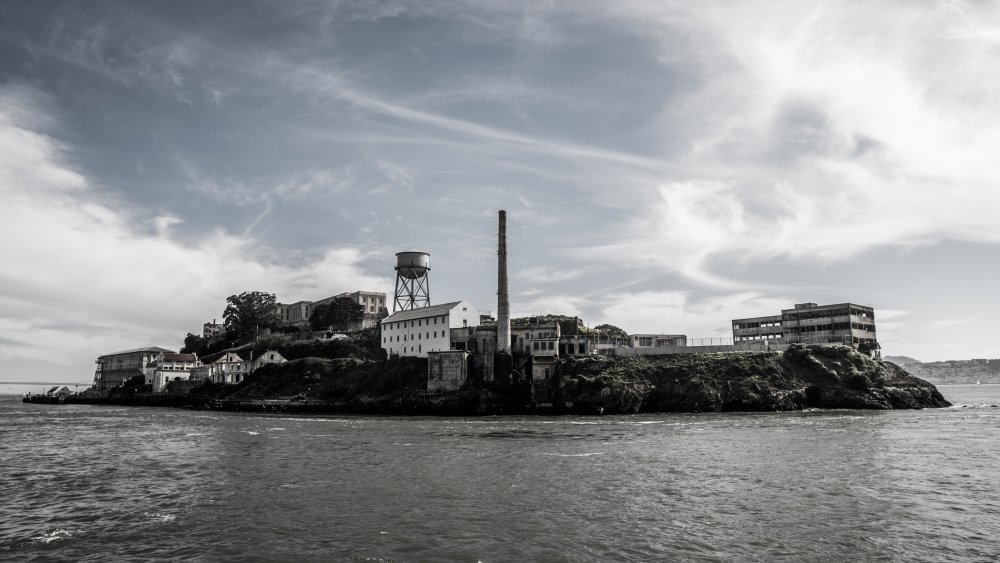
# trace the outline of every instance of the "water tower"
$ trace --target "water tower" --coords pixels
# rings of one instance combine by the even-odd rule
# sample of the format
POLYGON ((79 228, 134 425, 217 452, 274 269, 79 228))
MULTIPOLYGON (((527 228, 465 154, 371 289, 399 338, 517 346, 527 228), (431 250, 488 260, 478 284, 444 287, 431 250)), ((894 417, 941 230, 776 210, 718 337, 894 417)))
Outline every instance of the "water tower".
POLYGON ((413 309, 430 306, 429 285, 429 253, 416 251, 397 252, 397 262, 395 269, 397 273, 394 306, 393 311, 413 309))

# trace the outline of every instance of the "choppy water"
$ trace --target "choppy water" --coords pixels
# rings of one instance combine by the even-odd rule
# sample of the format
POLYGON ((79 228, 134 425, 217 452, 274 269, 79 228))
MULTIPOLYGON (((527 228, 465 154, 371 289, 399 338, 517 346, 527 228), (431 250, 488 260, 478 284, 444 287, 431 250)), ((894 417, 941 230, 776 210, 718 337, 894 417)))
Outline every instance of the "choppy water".
POLYGON ((797 413, 554 418, 461 418, 289 417, 144 408, 26 405, 11 396, 0 399, 0 560, 73 561, 139 560, 466 561, 995 561, 1000 555, 1000 385, 941 387, 946 397, 961 406, 949 409, 892 412, 820 411, 797 413))

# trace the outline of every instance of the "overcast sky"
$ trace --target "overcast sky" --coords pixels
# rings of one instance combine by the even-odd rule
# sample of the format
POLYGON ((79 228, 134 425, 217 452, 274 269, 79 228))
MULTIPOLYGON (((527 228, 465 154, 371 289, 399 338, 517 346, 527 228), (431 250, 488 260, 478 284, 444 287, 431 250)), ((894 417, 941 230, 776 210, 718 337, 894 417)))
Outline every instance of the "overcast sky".
POLYGON ((772 314, 803 301, 872 304, 884 353, 933 360, 1000 357, 998 281, 1000 238, 1000 4, 983 2, 782 2, 596 1, 216 2, 133 1, 3 2, 0 12, 0 378, 91 380, 97 355, 148 344, 178 349, 184 336, 222 313, 226 296, 246 290, 272 291, 285 303, 359 289, 392 292, 394 253, 414 248, 431 252, 431 301, 469 300, 483 311, 496 311, 496 211, 508 209, 513 313, 580 315, 590 326, 608 321, 630 332, 684 333, 691 337, 729 337, 731 318, 772 314))

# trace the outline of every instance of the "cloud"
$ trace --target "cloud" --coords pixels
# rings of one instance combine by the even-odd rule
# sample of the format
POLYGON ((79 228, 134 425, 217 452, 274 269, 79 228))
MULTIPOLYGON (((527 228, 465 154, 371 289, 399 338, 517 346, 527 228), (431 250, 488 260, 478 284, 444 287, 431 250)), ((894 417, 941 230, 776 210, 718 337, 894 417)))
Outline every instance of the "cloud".
POLYGON ((684 334, 691 338, 731 338, 731 319, 779 314, 792 300, 767 296, 756 292, 744 292, 705 296, 697 296, 687 291, 644 291, 611 295, 590 324, 610 323, 621 327, 629 333, 684 334))
POLYGON ((310 299, 358 288, 384 290, 390 281, 363 273, 366 254, 357 248, 328 248, 318 260, 282 265, 254 260, 262 243, 216 230, 195 245, 185 246, 171 239, 170 230, 181 221, 171 215, 154 215, 145 221, 141 215, 127 214, 98 199, 86 178, 67 165, 69 148, 39 131, 46 100, 27 88, 0 87, 0 151, 18 157, 0 160, 0 196, 4 201, 5 220, 0 223, 0 237, 11 242, 0 247, 0 261, 8 265, 0 275, 3 309, 0 324, 0 365, 28 361, 69 365, 87 365, 100 353, 141 345, 178 346, 185 332, 196 332, 204 320, 220 316, 226 295, 249 289, 275 291, 282 300, 310 299), (151 223, 156 227, 151 232, 142 226, 151 223))
POLYGON ((656 122, 666 135, 689 139, 690 153, 672 157, 675 173, 648 188, 639 220, 623 225, 622 242, 606 253, 631 263, 649 247, 663 249, 657 265, 712 285, 739 285, 712 274, 712 260, 759 261, 782 257, 808 263, 842 261, 879 246, 925 245, 942 238, 1000 243, 995 210, 1000 208, 1000 170, 993 163, 1000 134, 1000 109, 993 94, 1000 89, 996 5, 947 2, 937 4, 750 2, 734 6, 728 3, 624 2, 608 8, 609 13, 671 50, 662 61, 695 74, 682 99, 666 106, 656 122))

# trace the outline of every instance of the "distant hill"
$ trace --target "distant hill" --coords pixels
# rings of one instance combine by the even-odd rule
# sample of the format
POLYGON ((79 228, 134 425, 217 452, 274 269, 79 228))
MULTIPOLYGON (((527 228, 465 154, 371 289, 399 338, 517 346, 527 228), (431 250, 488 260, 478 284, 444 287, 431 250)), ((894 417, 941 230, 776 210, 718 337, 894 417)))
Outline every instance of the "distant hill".
POLYGON ((923 363, 918 360, 911 357, 905 356, 884 356, 882 359, 896 364, 902 366, 917 364, 923 363))
POLYGON ((926 380, 934 384, 974 384, 978 382, 985 383, 1000 383, 1000 359, 974 359, 970 360, 956 360, 937 362, 929 362, 906 365, 905 369, 913 375, 926 380))

